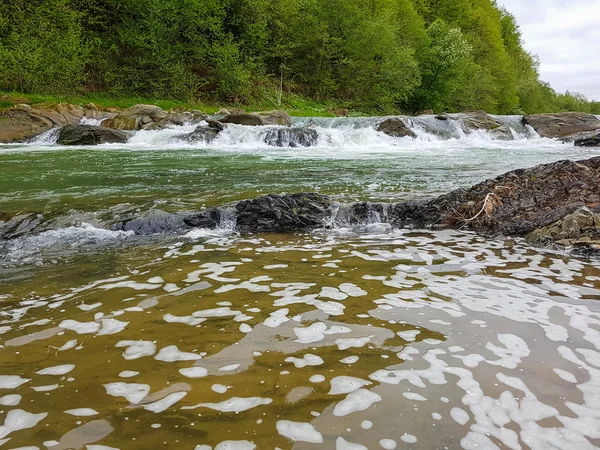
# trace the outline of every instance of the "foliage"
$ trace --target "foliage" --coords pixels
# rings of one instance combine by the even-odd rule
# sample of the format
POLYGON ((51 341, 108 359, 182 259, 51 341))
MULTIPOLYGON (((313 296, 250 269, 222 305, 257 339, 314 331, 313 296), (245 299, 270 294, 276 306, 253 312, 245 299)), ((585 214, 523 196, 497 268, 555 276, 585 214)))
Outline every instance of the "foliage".
POLYGON ((492 113, 508 113, 577 110, 599 113, 600 104, 573 93, 558 94, 539 78, 539 60, 524 50, 520 31, 514 17, 491 0, 148 0, 12 0, 0 3, 0 89, 30 93, 168 98, 195 104, 224 101, 232 104, 276 106, 282 77, 284 104, 308 104, 305 98, 313 98, 316 105, 343 106, 369 113, 484 109, 492 113))

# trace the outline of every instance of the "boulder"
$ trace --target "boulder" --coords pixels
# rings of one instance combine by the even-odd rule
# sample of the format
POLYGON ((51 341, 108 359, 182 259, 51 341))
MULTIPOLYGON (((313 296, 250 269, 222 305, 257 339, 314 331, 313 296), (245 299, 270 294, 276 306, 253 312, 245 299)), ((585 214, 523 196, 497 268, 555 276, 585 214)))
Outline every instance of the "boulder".
POLYGON ((480 183, 468 189, 460 189, 427 202, 396 206, 391 208, 391 221, 398 224, 409 223, 419 227, 463 228, 472 230, 484 235, 524 236, 539 228, 545 227, 584 207, 594 208, 600 205, 600 156, 583 161, 563 161, 509 172, 494 179, 480 183))
POLYGON ((292 123, 291 117, 284 111, 272 111, 270 112, 244 114, 231 114, 224 117, 220 120, 223 123, 227 123, 251 126, 261 126, 272 125, 291 126, 292 123))
POLYGON ((33 107, 26 105, 20 105, 15 107, 0 111, 0 142, 23 142, 35 137, 55 127, 62 127, 73 124, 77 124, 84 116, 84 109, 73 105, 57 104, 46 104, 33 107))
POLYGON ((342 117, 348 117, 349 113, 349 110, 345 108, 332 108, 327 110, 327 112, 328 112, 335 115, 335 116, 342 117))
POLYGON ((561 139, 562 141, 569 142, 573 142, 575 146, 582 147, 600 147, 600 130, 596 130, 592 131, 582 132, 576 133, 561 139))
POLYGON ((157 106, 153 105, 148 105, 138 104, 121 112, 113 118, 105 120, 101 125, 105 127, 120 130, 139 130, 151 123, 158 123, 168 117, 168 113, 157 106))
POLYGON ((110 228, 116 231, 131 231, 136 235, 140 235, 144 236, 176 232, 184 228, 183 218, 178 215, 160 210, 150 210, 134 218, 113 224, 110 228))
POLYGON ((435 119, 442 121, 446 121, 449 120, 449 116, 447 114, 443 113, 435 116, 435 119))
POLYGON ((267 131, 264 136, 264 140, 268 145, 280 147, 308 147, 316 145, 318 140, 318 134, 316 130, 309 128, 276 128, 267 131))
POLYGON ((184 223, 190 227, 203 228, 214 229, 218 227, 220 223, 222 218, 222 213, 220 209, 215 208, 211 208, 193 215, 188 216, 184 218, 184 223))
POLYGON ((527 236, 527 241, 535 245, 542 246, 556 245, 564 247, 571 247, 577 244, 581 247, 586 243, 598 242, 600 239, 600 208, 595 212, 586 207, 583 207, 548 226, 536 229, 527 236))
POLYGON ((330 218, 332 213, 331 209, 332 205, 331 200, 326 196, 314 193, 305 194, 281 195, 272 194, 254 199, 240 202, 236 206, 237 214, 237 228, 242 232, 286 232, 305 231, 323 227, 326 219, 330 218))
POLYGON ((388 135, 394 137, 406 137, 406 136, 414 138, 417 137, 415 133, 407 127, 403 119, 398 117, 392 117, 384 120, 378 125, 377 131, 388 135))
POLYGON ((3 212, 0 216, 0 240, 14 239, 32 233, 37 230, 42 223, 44 218, 42 214, 30 213, 19 213, 11 216, 3 212))
POLYGON ((60 132, 57 143, 60 145, 95 145, 109 143, 126 143, 129 137, 127 133, 120 131, 107 128, 101 126, 83 125, 70 125, 61 129, 60 132))
POLYGON ((175 136, 170 138, 170 142, 203 143, 208 143, 215 139, 219 132, 220 131, 214 128, 200 125, 192 133, 181 135, 175 136))
POLYGON ((541 137, 550 138, 563 138, 578 133, 600 130, 600 120, 595 115, 584 113, 571 112, 569 113, 545 114, 525 115, 522 120, 523 124, 531 126, 541 137))
POLYGON ((263 126, 267 125, 263 118, 257 114, 231 114, 222 118, 219 122, 230 124, 234 124, 250 126, 263 126))
POLYGON ((275 111, 263 112, 258 113, 261 117, 265 123, 265 125, 271 125, 288 126, 288 127, 292 126, 292 120, 290 116, 286 111, 280 110, 273 110, 275 111))

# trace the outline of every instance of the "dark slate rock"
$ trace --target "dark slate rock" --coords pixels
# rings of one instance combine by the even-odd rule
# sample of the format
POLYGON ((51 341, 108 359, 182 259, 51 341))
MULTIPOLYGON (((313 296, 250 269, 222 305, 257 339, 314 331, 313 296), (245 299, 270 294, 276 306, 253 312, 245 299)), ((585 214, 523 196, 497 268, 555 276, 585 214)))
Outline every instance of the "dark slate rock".
POLYGON ((240 202, 236 206, 237 214, 237 228, 243 232, 285 232, 304 231, 322 227, 326 219, 331 217, 331 200, 326 196, 314 193, 283 195, 272 194, 254 199, 240 202))
POLYGON ((96 145, 108 143, 127 143, 129 135, 125 132, 100 126, 86 125, 70 125, 61 129, 60 132, 57 143, 61 145, 96 145))
POLYGON ((188 216, 183 219, 184 223, 190 227, 203 228, 213 229, 217 228, 220 223, 222 218, 222 211, 216 208, 211 208, 193 215, 188 216))

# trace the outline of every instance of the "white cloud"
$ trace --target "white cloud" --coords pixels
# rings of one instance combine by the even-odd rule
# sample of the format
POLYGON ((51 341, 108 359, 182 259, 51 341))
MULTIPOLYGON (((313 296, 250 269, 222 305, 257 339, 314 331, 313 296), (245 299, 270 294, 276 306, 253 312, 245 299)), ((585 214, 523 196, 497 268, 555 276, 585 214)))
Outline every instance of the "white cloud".
POLYGON ((543 80, 548 82, 559 92, 569 91, 582 93, 591 99, 600 100, 600 0, 498 0, 498 3, 514 14, 521 28, 526 50, 539 56, 541 63, 540 73, 543 80))

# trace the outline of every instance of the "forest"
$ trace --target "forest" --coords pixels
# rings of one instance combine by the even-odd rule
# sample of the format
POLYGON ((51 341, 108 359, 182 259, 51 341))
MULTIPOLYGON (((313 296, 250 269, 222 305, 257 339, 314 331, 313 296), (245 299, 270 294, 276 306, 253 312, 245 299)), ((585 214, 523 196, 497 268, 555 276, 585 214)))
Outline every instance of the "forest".
POLYGON ((27 93, 101 93, 111 96, 145 96, 186 101, 201 99, 244 105, 257 99, 267 99, 276 104, 292 96, 372 113, 480 110, 499 114, 574 111, 600 113, 600 102, 593 102, 576 93, 559 94, 540 78, 538 57, 525 51, 516 18, 491 0, 144 0, 12 0, 0 2, 0 90, 27 93))

